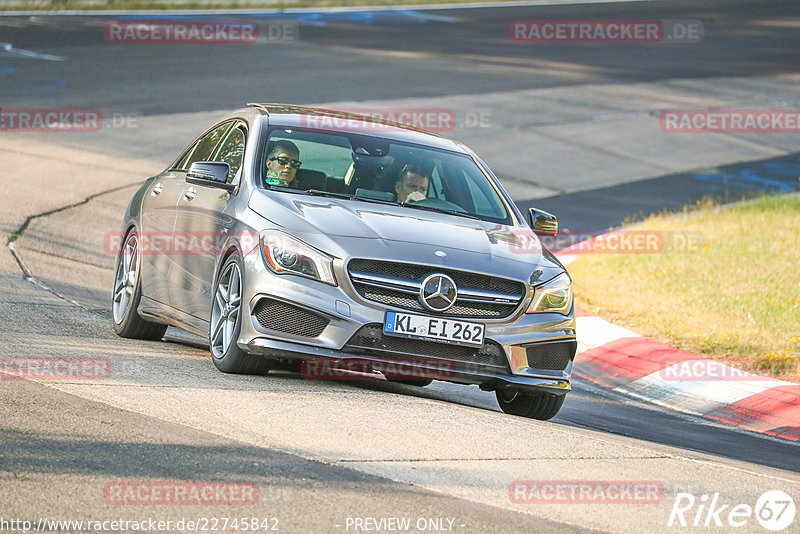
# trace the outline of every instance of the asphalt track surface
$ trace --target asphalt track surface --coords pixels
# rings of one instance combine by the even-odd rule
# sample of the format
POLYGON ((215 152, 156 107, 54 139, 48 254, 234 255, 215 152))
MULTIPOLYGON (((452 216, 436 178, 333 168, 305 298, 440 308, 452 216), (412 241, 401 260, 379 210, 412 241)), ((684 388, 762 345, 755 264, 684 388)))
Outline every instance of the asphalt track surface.
MULTIPOLYGON (((83 179, 51 153, 40 155, 51 173, 74 190, 70 201, 4 206, 7 235, 23 230, 18 249, 27 269, 51 289, 25 282, 17 264, 4 264, 2 355, 107 354, 120 371, 120 383, 103 386, 71 384, 49 386, 23 381, 1 381, 0 517, 95 518, 128 514, 97 496, 106 483, 122 480, 244 481, 260 485, 259 515, 276 514, 284 532, 339 532, 347 517, 455 517, 460 532, 603 531, 669 531, 665 523, 676 491, 721 493, 731 501, 751 502, 767 489, 785 490, 800 504, 800 449, 798 445, 715 425, 695 418, 647 406, 577 380, 560 415, 545 424, 500 415, 492 395, 439 382, 423 390, 392 384, 349 385, 309 383, 293 375, 247 378, 216 374, 201 340, 170 329, 166 342, 137 344, 117 340, 109 328, 106 287, 114 258, 97 251, 98 236, 115 225, 134 185, 104 194, 111 186, 82 194, 83 179), (515 506, 488 491, 507 495, 507 485, 514 479, 661 480, 665 483, 664 502, 646 514, 639 505, 515 506)), ((536 88, 726 76, 775 76, 798 73, 800 6, 797 2, 725 1, 470 9, 394 14, 304 16, 300 41, 257 47, 231 45, 109 46, 102 38, 103 18, 19 17, 0 20, 0 41, 44 54, 70 56, 69 62, 39 61, 0 49, 1 107, 84 107, 155 116, 235 108, 248 101, 332 102, 474 94, 536 88), (702 47, 600 44, 519 46, 508 41, 508 20, 527 18, 700 19, 706 31, 702 47)), ((710 192, 725 200, 756 193, 700 181, 687 174, 638 182, 541 199, 570 226, 586 229, 619 224, 623 219, 682 205, 710 192)), ((254 508, 134 507, 160 519, 194 515, 250 514, 254 508)), ((760 162, 746 162, 724 169, 727 176, 760 162)), ((2 169, 3 187, 8 187, 16 169, 2 169)), ((88 140, 84 149, 97 152, 102 143, 88 140)), ((135 183, 134 165, 128 178, 113 185, 135 183)), ((761 531, 753 521, 741 531, 761 531)), ((182 148, 185 138, 163 151, 182 148)), ((522 195, 520 206, 534 203, 522 195)))
POLYGON ((166 54, 160 45, 107 45, 99 28, 104 20, 37 17, 34 22, 17 27, 4 23, 3 39, 20 47, 35 46, 36 51, 76 58, 60 64, 37 63, 40 68, 20 69, 9 86, 4 83, 3 106, 58 100, 60 106, 100 108, 155 114, 236 108, 246 101, 310 103, 490 92, 602 82, 630 82, 737 75, 752 76, 795 72, 800 37, 793 23, 781 24, 776 21, 797 19, 796 2, 727 0, 678 2, 655 2, 518 8, 425 11, 391 15, 384 12, 359 17, 348 14, 329 14, 310 20, 309 16, 241 16, 249 20, 301 20, 298 41, 259 47, 228 45, 173 45, 166 54), (520 45, 509 40, 509 22, 518 19, 579 19, 690 19, 703 21, 704 35, 701 49, 679 44, 615 45, 601 43, 520 45))

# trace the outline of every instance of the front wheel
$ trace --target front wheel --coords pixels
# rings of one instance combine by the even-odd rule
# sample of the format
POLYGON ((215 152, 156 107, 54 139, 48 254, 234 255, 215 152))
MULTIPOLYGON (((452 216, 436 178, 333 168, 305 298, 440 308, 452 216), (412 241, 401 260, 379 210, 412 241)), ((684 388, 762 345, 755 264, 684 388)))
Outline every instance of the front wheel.
POLYGON ((548 420, 554 417, 558 413, 564 402, 566 395, 557 395, 541 392, 527 393, 512 391, 497 390, 496 395, 499 406, 504 413, 526 417, 541 420, 548 420))
POLYGON ((112 305, 112 312, 114 331, 121 337, 126 338, 150 340, 161 340, 168 326, 144 320, 137 311, 141 298, 141 263, 138 233, 135 227, 126 234, 123 246, 119 250, 116 263, 112 305))
POLYGON ((237 343, 241 328, 242 314, 242 299, 244 284, 242 275, 243 269, 238 258, 235 254, 226 260, 214 285, 212 309, 209 334, 209 343, 213 361, 218 370, 226 373, 245 374, 266 374, 270 367, 269 363, 265 358, 247 353, 241 350, 237 343))

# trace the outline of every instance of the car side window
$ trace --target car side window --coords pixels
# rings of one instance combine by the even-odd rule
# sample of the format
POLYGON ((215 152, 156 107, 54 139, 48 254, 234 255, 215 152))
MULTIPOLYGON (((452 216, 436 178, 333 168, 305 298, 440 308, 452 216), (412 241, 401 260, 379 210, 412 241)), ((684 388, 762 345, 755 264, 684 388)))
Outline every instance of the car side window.
POLYGON ((194 147, 185 159, 179 165, 180 169, 185 170, 189 168, 192 163, 200 161, 209 161, 212 155, 214 150, 220 141, 231 126, 233 122, 229 121, 216 127, 201 138, 195 143, 194 147))
POLYGON ((230 166, 230 171, 227 182, 232 183, 236 178, 238 173, 242 166, 246 136, 244 125, 236 125, 238 126, 230 130, 221 145, 213 161, 224 162, 230 166))

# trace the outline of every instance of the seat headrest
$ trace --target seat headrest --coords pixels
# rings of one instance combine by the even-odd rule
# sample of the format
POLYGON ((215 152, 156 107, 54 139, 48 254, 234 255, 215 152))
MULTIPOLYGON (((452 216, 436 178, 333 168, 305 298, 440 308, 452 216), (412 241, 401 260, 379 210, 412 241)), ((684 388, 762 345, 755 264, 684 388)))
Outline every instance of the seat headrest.
POLYGON ((307 190, 311 189, 326 190, 327 184, 327 177, 324 172, 302 168, 297 170, 295 179, 298 181, 298 185, 300 189, 307 190))

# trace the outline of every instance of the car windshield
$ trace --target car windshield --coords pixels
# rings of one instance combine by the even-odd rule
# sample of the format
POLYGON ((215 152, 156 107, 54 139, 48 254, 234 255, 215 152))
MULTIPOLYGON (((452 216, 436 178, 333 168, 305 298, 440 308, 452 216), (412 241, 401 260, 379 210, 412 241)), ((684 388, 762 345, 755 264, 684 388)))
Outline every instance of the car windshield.
POLYGON ((503 224, 510 224, 511 220, 508 209, 494 185, 468 155, 364 135, 308 131, 300 129, 273 128, 270 133, 262 170, 262 185, 278 190, 339 197, 405 206, 410 209, 431 210, 503 224))

